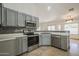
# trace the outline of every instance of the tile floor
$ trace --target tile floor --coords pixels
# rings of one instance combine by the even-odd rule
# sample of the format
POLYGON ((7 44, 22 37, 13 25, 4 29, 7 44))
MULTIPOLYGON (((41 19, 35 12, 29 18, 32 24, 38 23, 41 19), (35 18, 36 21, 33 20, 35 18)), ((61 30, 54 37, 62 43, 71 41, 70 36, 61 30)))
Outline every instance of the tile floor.
POLYGON ((28 53, 23 54, 22 56, 79 56, 79 40, 72 40, 71 38, 70 43, 70 50, 68 51, 64 51, 60 49, 54 48, 55 47, 45 46, 39 47, 39 48, 32 51, 28 53))

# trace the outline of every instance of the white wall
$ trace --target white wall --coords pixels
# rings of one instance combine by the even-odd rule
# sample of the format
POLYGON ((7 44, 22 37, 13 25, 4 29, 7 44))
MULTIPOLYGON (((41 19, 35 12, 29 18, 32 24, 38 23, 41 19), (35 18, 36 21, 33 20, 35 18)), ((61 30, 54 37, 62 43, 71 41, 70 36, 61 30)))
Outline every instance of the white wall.
MULTIPOLYGON (((58 29, 57 25, 61 25, 61 30, 64 30, 64 25, 66 24, 65 21, 66 20, 56 20, 52 21, 40 23, 41 30, 48 30, 48 26, 51 25, 49 26, 54 25, 57 27, 54 29, 58 30, 58 29)), ((78 23, 78 26, 79 24, 79 19, 78 21, 79 18, 76 18, 78 19, 74 19, 76 20, 71 23, 78 23)), ((79 26, 78 27, 79 30, 79 26)))

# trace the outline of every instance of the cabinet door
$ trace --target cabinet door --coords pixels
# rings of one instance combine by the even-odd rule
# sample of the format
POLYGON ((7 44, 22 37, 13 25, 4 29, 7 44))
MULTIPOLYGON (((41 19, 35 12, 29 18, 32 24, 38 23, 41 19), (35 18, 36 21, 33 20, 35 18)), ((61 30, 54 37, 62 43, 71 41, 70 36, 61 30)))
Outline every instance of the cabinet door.
POLYGON ((60 36, 55 36, 54 41, 54 46, 60 48, 61 46, 61 41, 60 36))
POLYGON ((32 20, 32 16, 28 15, 26 15, 26 22, 31 22, 32 20))
POLYGON ((35 18, 36 27, 39 27, 39 19, 40 18, 36 17, 35 18))
POLYGON ((27 37, 23 37, 22 40, 22 52, 26 52, 27 50, 27 37))
POLYGON ((36 23, 36 19, 33 15, 32 17, 32 22, 35 23, 36 23))
POLYGON ((2 10, 2 26, 7 26, 7 8, 3 7, 2 10))
POLYGON ((0 5, 0 24, 1 24, 2 14, 2 10, 1 9, 2 9, 0 5))
POLYGON ((17 12, 14 11, 10 9, 7 9, 7 26, 17 26, 17 12))
POLYGON ((21 13, 18 13, 18 26, 24 27, 25 25, 25 15, 21 13))
POLYGON ((43 41, 42 43, 42 35, 39 35, 39 46, 42 45, 43 41))
POLYGON ((61 41, 60 36, 54 35, 52 35, 52 43, 51 41, 52 46, 56 46, 55 47, 61 48, 61 41))
POLYGON ((22 53, 22 38, 20 37, 18 38, 16 38, 16 55, 18 55, 22 53))
POLYGON ((55 46, 55 38, 56 37, 52 36, 51 41, 52 46, 55 46))
POLYGON ((14 38, 13 40, 9 39, 11 40, 1 41, 0 42, 0 56, 12 56, 16 55, 16 47, 15 49, 16 45, 16 39, 14 38))
POLYGON ((61 47, 62 49, 67 50, 68 49, 67 44, 67 36, 61 36, 61 47))

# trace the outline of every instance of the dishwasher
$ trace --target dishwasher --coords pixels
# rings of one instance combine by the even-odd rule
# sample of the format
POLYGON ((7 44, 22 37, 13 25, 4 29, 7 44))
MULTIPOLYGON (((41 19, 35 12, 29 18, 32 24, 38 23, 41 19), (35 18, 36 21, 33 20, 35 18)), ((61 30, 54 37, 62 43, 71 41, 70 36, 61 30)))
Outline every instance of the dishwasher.
POLYGON ((41 46, 46 46, 44 45, 50 46, 51 44, 51 33, 41 33, 39 39, 40 39, 39 42, 40 47, 41 46))

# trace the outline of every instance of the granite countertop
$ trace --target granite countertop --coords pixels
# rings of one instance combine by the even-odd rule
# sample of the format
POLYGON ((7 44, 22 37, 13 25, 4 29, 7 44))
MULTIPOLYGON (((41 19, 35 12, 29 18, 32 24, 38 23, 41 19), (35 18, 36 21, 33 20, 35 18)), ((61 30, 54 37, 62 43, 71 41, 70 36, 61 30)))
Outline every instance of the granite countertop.
POLYGON ((54 35, 58 35, 69 36, 71 34, 67 33, 59 33, 47 32, 36 32, 40 35, 43 33, 48 33, 54 35))
POLYGON ((37 35, 25 35, 28 37, 39 36, 37 35))
POLYGON ((12 34, 0 34, 0 41, 12 40, 18 38, 16 37, 21 37, 28 36, 26 37, 38 36, 37 34, 35 35, 25 35, 22 33, 16 33, 12 34))
POLYGON ((23 35, 22 33, 16 34, 17 33, 13 34, 0 34, 0 41, 3 41, 16 39, 16 37, 21 37, 26 36, 28 35, 23 35))
POLYGON ((0 38, 0 42, 1 41, 13 40, 17 38, 14 37, 10 38, 0 38))
POLYGON ((70 36, 67 34, 53 34, 51 35, 63 36, 70 36))

